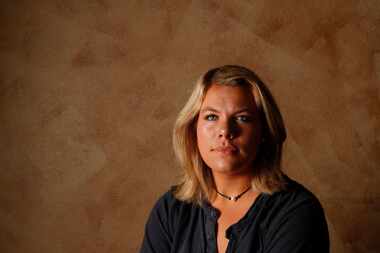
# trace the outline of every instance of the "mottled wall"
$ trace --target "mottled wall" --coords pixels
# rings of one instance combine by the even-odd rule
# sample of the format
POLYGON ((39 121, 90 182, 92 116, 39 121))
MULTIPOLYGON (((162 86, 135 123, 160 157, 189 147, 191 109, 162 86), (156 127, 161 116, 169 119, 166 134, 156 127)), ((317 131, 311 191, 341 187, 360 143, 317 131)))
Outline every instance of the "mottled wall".
POLYGON ((292 1, 263 0, 251 1, 180 1, 56 0, 52 1, 6 1, 1 4, 0 19, 0 252, 8 253, 75 252, 137 252, 143 233, 143 227, 149 211, 155 200, 175 182, 179 173, 171 148, 171 129, 175 118, 200 73, 217 65, 236 63, 253 68, 270 86, 283 112, 289 135, 286 145, 284 165, 288 174, 314 191, 325 207, 331 233, 333 253, 379 253, 380 213, 379 165, 380 140, 380 0, 292 1))

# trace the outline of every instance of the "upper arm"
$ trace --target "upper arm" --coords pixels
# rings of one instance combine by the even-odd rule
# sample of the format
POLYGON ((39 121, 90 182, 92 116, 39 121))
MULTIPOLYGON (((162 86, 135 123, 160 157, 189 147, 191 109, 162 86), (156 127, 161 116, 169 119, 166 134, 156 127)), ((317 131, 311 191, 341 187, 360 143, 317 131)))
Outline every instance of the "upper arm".
POLYGON ((140 253, 166 253, 170 252, 172 241, 171 231, 169 221, 170 216, 169 212, 169 208, 166 204, 162 198, 156 204, 152 210, 150 214, 147 222, 145 226, 145 232, 144 237, 140 251, 140 253))
POLYGON ((277 218, 268 229, 264 239, 265 243, 265 253, 329 253, 329 237, 327 225, 322 207, 321 206, 318 201, 309 201, 301 204, 277 218))

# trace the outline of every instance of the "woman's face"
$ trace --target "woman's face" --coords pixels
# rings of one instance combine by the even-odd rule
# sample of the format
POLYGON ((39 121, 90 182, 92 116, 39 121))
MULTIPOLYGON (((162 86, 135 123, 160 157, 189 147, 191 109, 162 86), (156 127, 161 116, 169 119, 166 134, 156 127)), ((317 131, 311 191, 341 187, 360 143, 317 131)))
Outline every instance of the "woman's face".
POLYGON ((250 89, 245 87, 235 86, 212 85, 207 92, 201 107, 196 128, 198 148, 203 160, 212 171, 214 175, 217 173, 227 173, 232 174, 239 173, 250 173, 257 151, 261 138, 261 123, 259 119, 258 109, 254 101, 254 98, 250 89))

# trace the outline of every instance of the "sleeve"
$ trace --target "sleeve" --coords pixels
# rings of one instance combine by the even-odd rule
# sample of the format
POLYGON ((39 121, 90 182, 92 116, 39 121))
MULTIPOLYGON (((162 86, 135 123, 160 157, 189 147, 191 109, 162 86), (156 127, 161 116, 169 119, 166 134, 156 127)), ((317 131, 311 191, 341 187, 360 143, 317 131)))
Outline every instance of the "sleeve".
POLYGON ((169 207, 164 196, 160 199, 159 199, 151 211, 147 222, 145 226, 145 232, 141 248, 140 249, 140 253, 168 253, 171 251, 172 237, 170 232, 169 219, 170 216, 169 211, 169 207))
POLYGON ((327 224, 322 207, 317 199, 300 203, 286 212, 278 218, 277 217, 267 232, 264 239, 265 248, 264 253, 329 253, 329 236, 327 224))

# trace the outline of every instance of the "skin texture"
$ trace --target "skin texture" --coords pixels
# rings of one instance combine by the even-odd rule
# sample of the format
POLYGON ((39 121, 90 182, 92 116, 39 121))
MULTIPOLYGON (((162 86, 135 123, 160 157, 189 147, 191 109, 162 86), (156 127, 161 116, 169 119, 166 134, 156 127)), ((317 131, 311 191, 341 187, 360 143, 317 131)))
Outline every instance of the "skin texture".
MULTIPOLYGON (((212 85, 207 92, 201 108, 197 123, 197 138, 198 148, 202 158, 207 165, 211 169, 216 187, 219 191, 230 196, 235 196, 251 185, 252 169, 252 163, 256 156, 257 151, 261 138, 261 133, 262 129, 257 107, 252 92, 248 88, 216 85, 212 85)), ((228 240, 225 236, 225 232, 227 228, 241 219, 258 196, 258 193, 250 190, 240 198, 237 202, 231 201, 217 195, 216 199, 211 204, 219 210, 221 214, 218 220, 217 235, 217 242, 218 252, 225 252, 228 245, 228 240)))
POLYGON ((200 153, 204 161, 212 171, 214 173, 245 173, 252 169, 252 162, 256 155, 261 133, 261 125, 259 121, 258 112, 252 93, 248 88, 216 85, 212 85, 208 91, 202 104, 201 109, 197 123, 197 142, 200 153))

